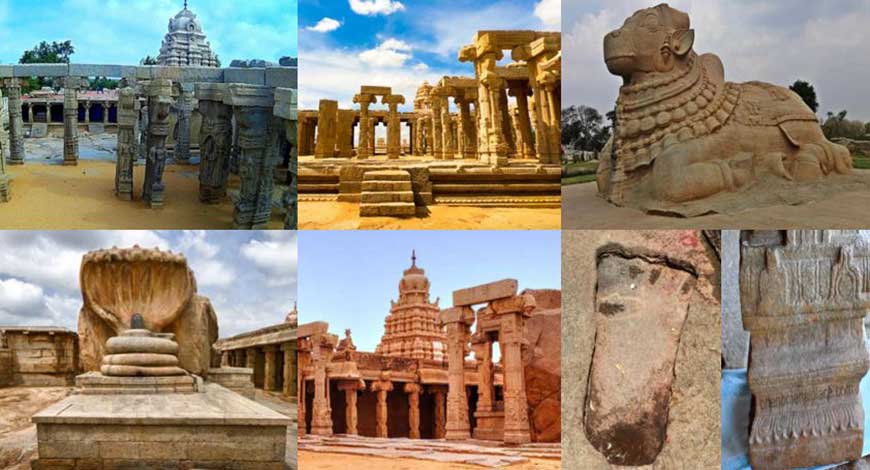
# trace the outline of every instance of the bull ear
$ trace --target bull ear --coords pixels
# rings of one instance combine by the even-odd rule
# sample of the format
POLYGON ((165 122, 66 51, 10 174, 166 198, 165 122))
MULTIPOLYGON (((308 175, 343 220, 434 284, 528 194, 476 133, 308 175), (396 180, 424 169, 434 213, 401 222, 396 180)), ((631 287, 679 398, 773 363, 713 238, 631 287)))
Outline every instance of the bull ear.
POLYGON ((678 56, 682 56, 688 53, 692 48, 694 41, 694 29, 689 29, 687 30, 683 30, 677 31, 673 34, 671 42, 671 47, 674 53, 678 56))

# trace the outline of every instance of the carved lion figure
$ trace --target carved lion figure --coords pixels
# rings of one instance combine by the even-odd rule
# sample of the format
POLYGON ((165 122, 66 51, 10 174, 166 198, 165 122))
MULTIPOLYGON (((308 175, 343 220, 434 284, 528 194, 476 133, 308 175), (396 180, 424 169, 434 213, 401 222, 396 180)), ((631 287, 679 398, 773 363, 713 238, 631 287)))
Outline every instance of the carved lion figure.
POLYGON ((604 58, 608 71, 624 79, 617 102, 615 134, 605 148, 597 173, 598 194, 619 205, 630 199, 649 198, 667 203, 679 203, 701 199, 726 191, 735 191, 764 175, 799 182, 815 181, 831 174, 851 173, 852 162, 849 150, 826 139, 814 114, 798 95, 785 88, 761 82, 735 83, 725 81, 723 64, 715 54, 696 54, 693 48, 695 34, 687 14, 663 4, 635 12, 622 26, 604 37, 604 58))

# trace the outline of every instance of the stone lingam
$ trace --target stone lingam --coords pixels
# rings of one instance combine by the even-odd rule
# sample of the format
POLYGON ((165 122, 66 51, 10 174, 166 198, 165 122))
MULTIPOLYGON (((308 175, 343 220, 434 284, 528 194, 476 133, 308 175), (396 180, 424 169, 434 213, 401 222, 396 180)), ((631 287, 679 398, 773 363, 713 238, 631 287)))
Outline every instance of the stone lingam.
MULTIPOLYGON (((84 255, 80 277, 84 301, 79 320, 79 334, 83 373, 76 378, 77 393, 35 414, 32 419, 37 427, 39 457, 31 463, 33 469, 86 468, 168 468, 285 469, 288 426, 292 420, 208 379, 213 360, 212 345, 217 339, 217 318, 207 298, 196 296, 195 279, 182 255, 138 248, 101 250, 84 255)), ((220 376, 224 369, 211 369, 213 374, 220 376)), ((250 378, 251 369, 235 369, 245 371, 250 378)))

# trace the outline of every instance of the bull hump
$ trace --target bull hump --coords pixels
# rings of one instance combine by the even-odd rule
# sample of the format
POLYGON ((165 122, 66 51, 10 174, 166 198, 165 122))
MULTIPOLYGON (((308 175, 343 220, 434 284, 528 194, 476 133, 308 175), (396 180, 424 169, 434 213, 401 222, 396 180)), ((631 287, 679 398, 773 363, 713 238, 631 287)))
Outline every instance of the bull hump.
POLYGON ((741 91, 741 98, 735 111, 734 118, 737 123, 750 126, 776 126, 793 121, 810 121, 817 122, 817 118, 810 108, 802 101, 798 95, 788 89, 764 82, 753 81, 739 84, 741 91))

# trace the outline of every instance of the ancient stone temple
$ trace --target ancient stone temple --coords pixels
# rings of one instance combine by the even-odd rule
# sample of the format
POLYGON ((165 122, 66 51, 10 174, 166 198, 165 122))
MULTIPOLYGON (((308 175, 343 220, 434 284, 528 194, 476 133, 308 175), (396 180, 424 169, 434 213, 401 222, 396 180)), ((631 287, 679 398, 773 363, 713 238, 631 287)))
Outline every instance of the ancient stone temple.
POLYGON ((561 112, 561 34, 557 32, 523 31, 479 31, 471 43, 461 48, 457 60, 471 64, 474 71, 470 76, 444 76, 436 83, 423 82, 417 89, 412 102, 389 86, 364 84, 352 100, 359 109, 342 109, 336 100, 320 100, 317 110, 302 110, 299 120, 300 192, 316 201, 335 196, 339 202, 360 202, 360 216, 410 217, 417 214, 415 208, 432 204, 541 207, 559 202, 558 182, 561 112), (377 135, 381 123, 386 127, 385 139, 377 135), (413 106, 411 110, 399 109, 406 101, 413 106), (509 52, 511 61, 504 66, 501 61, 509 52))
POLYGON ((823 134, 816 116, 797 94, 785 88, 762 82, 735 83, 724 81, 724 65, 714 53, 699 54, 694 51, 695 34, 687 14, 664 4, 638 11, 604 38, 604 60, 609 71, 625 79, 617 100, 614 138, 604 147, 597 172, 598 194, 615 204, 635 207, 646 211, 691 216, 715 212, 729 212, 788 201, 790 205, 806 202, 847 189, 866 189, 866 184, 852 174, 852 159, 847 148, 829 141, 823 134))
POLYGON ((399 284, 399 300, 391 303, 390 314, 386 317, 383 336, 374 353, 387 356, 426 359, 443 360, 446 337, 438 322, 439 302, 429 303, 429 283, 424 270, 416 266, 416 256, 414 252, 411 267, 404 271, 403 276, 399 284))
POLYGON ((161 46, 157 61, 158 65, 173 66, 187 66, 218 67, 217 57, 212 51, 196 15, 188 8, 187 1, 185 0, 183 9, 169 20, 168 31, 161 46))
POLYGON ((374 353, 359 351, 348 329, 343 340, 329 333, 327 322, 301 324, 298 331, 299 357, 299 435, 330 436, 337 435, 422 439, 480 439, 502 443, 555 442, 560 441, 560 339, 558 327, 561 315, 561 296, 558 290, 527 290, 517 294, 517 281, 509 280, 454 292, 454 308, 442 310, 428 300, 429 281, 414 259, 400 282, 400 300, 392 304, 381 342, 374 353), (499 344, 503 356, 497 361, 493 353, 494 342, 499 344), (486 305, 476 312, 471 306, 478 304, 486 305), (473 336, 469 325, 476 325, 473 336))
POLYGON ((870 366, 870 359, 865 342, 864 318, 870 304, 870 247, 856 230, 789 230, 785 231, 748 231, 741 234, 740 296, 744 329, 750 332, 749 386, 754 398, 754 414, 749 441, 749 459, 754 468, 810 467, 861 458, 864 429, 864 413, 858 384, 870 366))
POLYGON ((60 327, 22 327, 0 326, 0 386, 62 386, 71 385, 78 368, 78 349, 76 333, 60 327))
POLYGON ((32 419, 37 427, 39 458, 31 463, 34 469, 76 468, 284 468, 288 426, 291 420, 236 393, 232 385, 250 382, 250 369, 219 369, 212 347, 217 338, 217 317, 208 299, 196 294, 196 280, 183 255, 137 248, 99 250, 84 255, 80 275, 83 303, 79 318, 79 344, 83 374, 76 376, 76 393, 35 414, 32 419))

